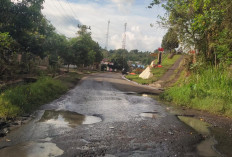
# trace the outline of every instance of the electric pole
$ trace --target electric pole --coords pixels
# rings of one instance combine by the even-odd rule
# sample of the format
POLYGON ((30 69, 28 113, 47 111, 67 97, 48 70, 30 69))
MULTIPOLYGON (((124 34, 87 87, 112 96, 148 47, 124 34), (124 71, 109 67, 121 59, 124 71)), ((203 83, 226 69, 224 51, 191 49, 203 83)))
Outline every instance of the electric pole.
POLYGON ((109 32, 110 20, 108 22, 107 32, 106 37, 106 41, 105 48, 107 51, 108 46, 109 32))
POLYGON ((125 51, 126 47, 126 35, 127 27, 127 23, 125 23, 124 27, 125 25, 125 27, 123 39, 122 44, 122 49, 124 49, 125 51))

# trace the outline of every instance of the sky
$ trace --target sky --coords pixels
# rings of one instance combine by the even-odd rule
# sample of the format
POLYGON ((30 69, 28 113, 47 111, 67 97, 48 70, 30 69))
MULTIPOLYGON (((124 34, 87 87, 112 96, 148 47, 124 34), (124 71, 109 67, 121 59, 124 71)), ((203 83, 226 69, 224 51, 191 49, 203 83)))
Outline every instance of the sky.
POLYGON ((108 22, 110 20, 109 33, 108 46, 107 50, 113 49, 117 49, 122 48, 122 44, 124 33, 125 26, 124 28, 125 23, 127 23, 126 40, 126 49, 130 51, 130 50, 137 49, 141 51, 153 51, 161 46, 161 41, 167 30, 160 27, 157 23, 158 19, 157 16, 165 14, 163 8, 159 6, 149 9, 147 7, 152 0, 45 0, 44 7, 42 12, 45 16, 53 25, 56 29, 58 33, 66 35, 68 37, 75 37, 78 30, 77 25, 86 25, 91 27, 92 39, 99 43, 102 48, 105 48, 106 44, 106 38, 108 22))

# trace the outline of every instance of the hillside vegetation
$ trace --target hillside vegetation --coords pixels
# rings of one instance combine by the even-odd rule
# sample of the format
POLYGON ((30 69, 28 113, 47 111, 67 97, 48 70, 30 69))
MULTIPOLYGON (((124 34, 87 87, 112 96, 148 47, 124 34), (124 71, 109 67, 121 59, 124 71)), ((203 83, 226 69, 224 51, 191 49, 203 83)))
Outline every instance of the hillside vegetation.
POLYGON ((159 80, 160 77, 165 74, 170 67, 182 56, 180 55, 175 55, 174 57, 170 59, 171 58, 166 57, 162 62, 162 68, 157 68, 159 67, 153 68, 152 67, 151 71, 153 75, 154 76, 148 79, 143 79, 139 77, 139 75, 140 73, 134 75, 130 75, 130 74, 125 77, 130 80, 131 80, 140 84, 151 84, 159 80))
POLYGON ((14 118, 21 115, 30 113, 36 109, 41 105, 48 103, 53 100, 60 97, 63 94, 69 89, 75 86, 82 76, 74 72, 72 72, 64 75, 56 79, 49 77, 42 77, 39 79, 34 83, 32 83, 21 85, 16 86, 5 90, 0 93, 0 120, 1 118, 5 119, 14 118))
MULTIPOLYGON (((223 114, 232 117, 232 95, 231 91, 232 83, 230 67, 232 63, 232 0, 161 0, 154 0, 149 7, 156 5, 161 5, 166 11, 166 16, 161 18, 160 23, 176 32, 179 42, 181 42, 182 47, 192 53, 186 61, 184 66, 185 70, 180 79, 176 84, 176 85, 166 90, 164 94, 160 97, 179 105, 205 110, 218 114, 223 114)), ((162 40, 170 41, 172 38, 169 36, 162 40)))

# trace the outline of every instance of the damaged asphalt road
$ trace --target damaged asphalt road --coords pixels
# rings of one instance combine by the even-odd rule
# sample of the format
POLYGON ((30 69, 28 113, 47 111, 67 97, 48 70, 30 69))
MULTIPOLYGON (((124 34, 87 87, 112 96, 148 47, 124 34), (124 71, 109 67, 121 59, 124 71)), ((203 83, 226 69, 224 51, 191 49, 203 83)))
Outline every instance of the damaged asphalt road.
POLYGON ((165 107, 155 100, 149 97, 136 94, 137 93, 146 93, 159 94, 161 91, 138 85, 132 83, 122 79, 120 74, 108 73, 100 73, 87 76, 73 89, 57 100, 43 106, 35 113, 35 118, 18 129, 11 132, 5 137, 0 140, 0 156, 8 157, 17 156, 23 157, 30 156, 36 157, 53 156, 71 157, 82 156, 139 156, 197 156, 196 146, 200 141, 202 137, 192 129, 179 120, 176 116, 168 112, 165 107))

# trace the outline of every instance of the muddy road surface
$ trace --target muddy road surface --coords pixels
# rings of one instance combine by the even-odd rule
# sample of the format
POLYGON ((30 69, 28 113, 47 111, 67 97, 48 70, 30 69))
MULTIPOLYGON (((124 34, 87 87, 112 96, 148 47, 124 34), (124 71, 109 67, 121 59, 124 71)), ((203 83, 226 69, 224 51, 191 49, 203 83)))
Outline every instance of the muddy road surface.
POLYGON ((202 136, 184 123, 179 120, 178 117, 168 111, 166 107, 148 96, 148 94, 159 94, 161 91, 149 87, 137 85, 131 82, 124 80, 120 74, 110 73, 91 74, 82 80, 76 87, 57 100, 43 106, 35 113, 35 118, 18 129, 12 131, 5 137, 0 140, 0 157, 25 157, 29 156, 34 157, 59 156, 66 157, 93 156, 106 156, 110 157, 119 156, 182 156, 199 156, 197 148, 202 138, 202 136))

